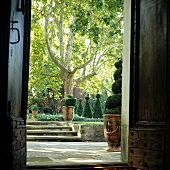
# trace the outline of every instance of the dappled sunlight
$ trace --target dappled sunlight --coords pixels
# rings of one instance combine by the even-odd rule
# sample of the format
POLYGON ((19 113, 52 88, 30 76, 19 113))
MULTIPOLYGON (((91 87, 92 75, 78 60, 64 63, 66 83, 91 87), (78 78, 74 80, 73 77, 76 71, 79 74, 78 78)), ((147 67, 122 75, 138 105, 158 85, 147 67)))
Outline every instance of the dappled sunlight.
POLYGON ((91 159, 85 158, 87 159, 83 158, 85 159, 81 158, 69 158, 65 160, 68 160, 66 161, 75 162, 80 162, 78 163, 87 162, 95 163, 98 162, 102 162, 102 160, 91 159))
MULTIPOLYGON (((58 144, 62 143, 63 145, 63 143, 67 146, 71 147, 72 146, 76 146, 74 145, 81 146, 82 145, 81 142, 70 142, 72 143, 68 142, 58 142, 58 144)), ((44 145, 48 146, 47 145, 51 146, 56 145, 56 142, 31 142, 29 143, 34 143, 36 145, 41 144, 42 146, 44 145)), ((107 146, 107 142, 95 142, 91 143, 90 141, 90 145, 93 146, 105 146, 103 147, 107 146)), ((88 147, 89 143, 88 141, 84 142, 83 141, 83 145, 87 145, 88 147)))
POLYGON ((82 150, 78 149, 73 149, 75 148, 71 149, 66 149, 60 148, 62 149, 56 148, 44 148, 42 149, 27 149, 27 151, 32 152, 55 152, 59 153, 58 152, 62 153, 66 153, 66 152, 70 153, 73 152, 77 154, 85 154, 92 155, 96 155, 97 152, 101 152, 105 153, 103 152, 107 153, 107 152, 103 150, 99 150, 95 151, 90 149, 89 150, 85 149, 87 150, 80 149, 82 150))
POLYGON ((52 152, 48 150, 36 149, 27 149, 28 152, 52 152))
POLYGON ((48 165, 46 164, 55 165, 59 165, 63 166, 68 165, 74 165, 78 164, 78 165, 99 164, 104 164, 116 162, 121 162, 121 152, 109 152, 105 151, 106 146, 107 146, 105 142, 28 142, 27 145, 27 164, 30 165, 48 165))

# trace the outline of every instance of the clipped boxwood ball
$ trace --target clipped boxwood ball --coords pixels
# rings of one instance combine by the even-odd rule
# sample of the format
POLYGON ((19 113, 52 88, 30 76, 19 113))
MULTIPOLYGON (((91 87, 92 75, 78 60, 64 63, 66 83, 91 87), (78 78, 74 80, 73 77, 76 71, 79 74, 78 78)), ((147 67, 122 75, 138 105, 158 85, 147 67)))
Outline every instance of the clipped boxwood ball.
POLYGON ((97 93, 96 98, 100 98, 100 94, 98 94, 97 93))
POLYGON ((65 98, 63 98, 62 102, 63 106, 75 106, 76 102, 76 99, 72 97, 74 96, 69 95, 65 98))
POLYGON ((107 109, 105 110, 104 114, 121 114, 121 107, 115 107, 117 108, 107 109))
POLYGON ((118 70, 118 68, 122 68, 122 60, 119 60, 119 61, 115 63, 115 66, 118 70))
POLYGON ((122 68, 120 68, 116 70, 113 76, 114 76, 114 79, 115 81, 121 78, 122 76, 122 68))
POLYGON ((112 84, 112 92, 115 94, 121 93, 122 89, 122 79, 121 78, 117 80, 112 84))
POLYGON ((105 104, 106 109, 117 108, 115 107, 121 106, 121 99, 122 95, 120 94, 115 94, 113 95, 108 97, 105 104))
POLYGON ((84 98, 87 100, 89 100, 89 97, 87 96, 84 98))

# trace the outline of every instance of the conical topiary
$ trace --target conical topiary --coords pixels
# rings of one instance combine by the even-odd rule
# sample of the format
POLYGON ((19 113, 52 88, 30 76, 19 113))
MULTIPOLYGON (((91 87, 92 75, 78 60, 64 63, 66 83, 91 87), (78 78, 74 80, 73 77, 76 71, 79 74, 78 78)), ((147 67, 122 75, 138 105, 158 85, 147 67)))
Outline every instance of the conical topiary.
POLYGON ((79 98, 78 101, 76 112, 76 114, 79 114, 77 115, 82 116, 83 109, 82 100, 83 99, 79 98))
POLYGON ((92 113, 91 108, 89 102, 89 97, 87 97, 89 96, 85 97, 86 101, 84 105, 83 112, 83 116, 87 118, 92 118, 92 113))
POLYGON ((113 76, 114 76, 114 80, 115 80, 113 84, 112 85, 112 89, 113 95, 108 97, 105 104, 105 112, 103 113, 108 114, 121 114, 121 105, 122 89, 122 60, 120 60, 114 64, 117 69, 115 72, 113 76))
POLYGON ((103 117, 102 112, 101 106, 100 103, 100 94, 97 94, 96 97, 97 98, 94 106, 93 118, 102 118, 103 117))

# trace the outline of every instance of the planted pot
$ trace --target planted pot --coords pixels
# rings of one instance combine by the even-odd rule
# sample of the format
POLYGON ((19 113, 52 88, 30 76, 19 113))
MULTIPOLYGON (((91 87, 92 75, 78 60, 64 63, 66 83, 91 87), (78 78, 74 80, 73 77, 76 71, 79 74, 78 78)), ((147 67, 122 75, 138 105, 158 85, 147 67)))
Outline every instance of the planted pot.
POLYGON ((38 106, 36 104, 31 108, 32 114, 32 118, 34 121, 37 117, 38 113, 38 106))
POLYGON ((63 117, 65 121, 72 121, 74 116, 74 110, 76 102, 76 99, 69 95, 65 98, 64 97, 62 101, 63 107, 63 117))
POLYGON ((63 106, 63 117, 65 121, 72 121, 74 116, 74 106, 63 106))
POLYGON ((114 78, 115 80, 112 85, 112 90, 113 94, 107 98, 105 105, 104 120, 104 136, 108 144, 108 148, 105 150, 113 152, 120 151, 121 149, 121 109, 122 93, 121 95, 122 87, 122 60, 117 60, 119 61, 115 63, 115 66, 117 69, 114 74, 114 78))
POLYGON ((106 141, 108 145, 108 149, 107 147, 106 151, 113 152, 120 151, 121 149, 121 142, 120 144, 121 140, 121 114, 104 114, 104 136, 106 141))

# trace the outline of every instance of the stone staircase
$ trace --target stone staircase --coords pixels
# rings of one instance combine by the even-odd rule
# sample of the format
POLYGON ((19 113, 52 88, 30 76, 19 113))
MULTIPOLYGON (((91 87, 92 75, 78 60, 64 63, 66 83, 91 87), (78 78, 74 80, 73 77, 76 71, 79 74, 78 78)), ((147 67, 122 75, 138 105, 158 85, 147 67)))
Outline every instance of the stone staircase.
POLYGON ((50 121, 49 122, 43 121, 30 121, 26 123, 27 133, 27 141, 36 141, 61 142, 81 142, 82 140, 81 138, 77 136, 77 132, 75 131, 73 131, 72 127, 66 125, 66 124, 58 122, 54 122, 50 121))

